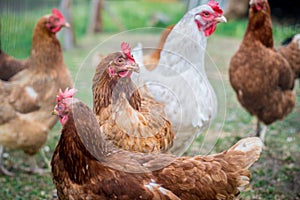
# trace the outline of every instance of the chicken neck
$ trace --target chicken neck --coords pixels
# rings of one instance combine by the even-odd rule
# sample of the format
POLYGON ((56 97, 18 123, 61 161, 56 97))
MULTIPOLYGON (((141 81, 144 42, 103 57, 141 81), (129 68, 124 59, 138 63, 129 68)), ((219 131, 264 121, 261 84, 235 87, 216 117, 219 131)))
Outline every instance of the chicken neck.
POLYGON ((55 67, 60 67, 63 62, 63 57, 61 45, 56 37, 55 33, 50 32, 41 21, 36 26, 34 30, 32 41, 32 47, 30 59, 31 63, 29 67, 36 68, 36 67, 40 68, 37 70, 43 70, 47 71, 54 68, 55 67))
POLYGON ((141 96, 139 91, 137 87, 133 82, 130 77, 118 78, 120 77, 110 77, 110 75, 105 71, 104 71, 98 83, 94 93, 93 95, 94 97, 94 110, 96 114, 96 115, 100 114, 101 110, 114 102, 116 102, 118 98, 120 98, 120 93, 125 93, 127 99, 132 107, 136 110, 140 110, 141 104, 141 96))
POLYGON ((170 75, 174 70, 177 73, 181 73, 181 70, 184 69, 188 70, 191 66, 195 67, 199 70, 205 74, 204 64, 204 60, 205 52, 207 41, 207 37, 205 36, 203 31, 199 31, 193 19, 193 13, 188 13, 179 21, 170 33, 166 41, 162 52, 160 61, 159 65, 164 66, 170 66, 166 70, 166 75, 170 75), (184 61, 187 66, 182 68, 177 61, 181 62, 184 61))
POLYGON ((245 34, 244 41, 245 42, 253 43, 253 38, 254 38, 259 41, 265 46, 269 48, 273 48, 274 44, 273 40, 272 23, 270 13, 270 9, 269 5, 266 1, 265 3, 265 7, 260 10, 255 10, 255 6, 250 6, 249 15, 249 20, 247 29, 245 34))

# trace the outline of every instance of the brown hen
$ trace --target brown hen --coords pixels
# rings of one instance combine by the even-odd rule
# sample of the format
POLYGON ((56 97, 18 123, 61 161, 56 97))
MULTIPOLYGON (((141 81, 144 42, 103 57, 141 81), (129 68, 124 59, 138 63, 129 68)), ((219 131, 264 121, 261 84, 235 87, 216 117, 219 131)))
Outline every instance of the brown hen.
POLYGON ((39 20, 34 30, 33 39, 33 43, 30 58, 25 62, 27 67, 9 79, 9 81, 0 81, 0 97, 1 101, 0 118, 0 172, 10 175, 13 175, 3 167, 2 152, 3 154, 3 147, 13 149, 20 149, 30 156, 30 170, 33 172, 42 172, 36 165, 34 157, 33 157, 46 142, 49 130, 54 126, 57 121, 56 116, 51 116, 51 112, 55 103, 55 98, 59 88, 72 87, 73 84, 67 67, 64 63, 62 49, 59 42, 56 37, 56 34, 62 27, 67 25, 63 16, 57 9, 53 9, 51 15, 46 15, 39 20))
MULTIPOLYGON (((230 82, 237 95, 238 99, 241 104, 250 114, 258 117, 257 136, 260 136, 260 121, 268 125, 287 116, 291 112, 295 105, 295 95, 292 90, 294 85, 294 74, 291 59, 286 59, 290 56, 295 57, 294 55, 284 55, 283 48, 280 53, 274 49, 272 29, 272 24, 270 14, 270 8, 267 0, 250 0, 249 19, 248 26, 242 42, 238 50, 232 58, 230 64, 229 72, 230 78, 230 82)), ((265 128, 261 135, 263 139, 266 128, 265 128)), ((288 47, 284 49, 291 48, 292 47, 288 47)))
POLYGON ((136 153, 116 148, 106 141, 106 135, 99 126, 94 114, 92 110, 79 100, 73 98, 74 90, 67 91, 59 95, 57 99, 57 105, 54 111, 58 116, 63 126, 62 133, 54 153, 51 161, 53 178, 54 183, 56 186, 59 199, 63 200, 72 199, 118 199, 122 200, 141 199, 179 199, 183 200, 200 199, 234 199, 249 185, 250 177, 250 173, 248 169, 259 157, 262 149, 262 143, 260 139, 255 137, 243 139, 226 151, 216 154, 206 156, 184 157, 177 158, 169 154, 152 154, 136 153))
POLYGON ((130 53, 130 49, 127 43, 122 43, 122 52, 113 53, 104 58, 97 67, 93 80, 93 94, 94 110, 101 128, 106 135, 108 140, 113 141, 115 145, 126 150, 145 152, 152 152, 165 151, 171 146, 174 136, 174 134, 170 123, 166 118, 164 114, 164 105, 155 101, 146 88, 138 88, 131 79, 131 75, 133 71, 139 71, 138 67, 130 53))

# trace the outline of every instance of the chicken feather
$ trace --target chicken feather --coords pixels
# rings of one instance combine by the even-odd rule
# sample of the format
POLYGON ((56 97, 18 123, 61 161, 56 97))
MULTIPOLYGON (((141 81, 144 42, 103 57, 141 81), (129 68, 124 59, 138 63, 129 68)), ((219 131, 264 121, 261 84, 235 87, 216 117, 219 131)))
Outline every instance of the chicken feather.
MULTIPOLYGON (((149 63, 148 57, 144 58, 142 45, 140 43, 133 51, 133 56, 141 68, 141 72, 139 76, 134 76, 134 80, 140 85, 146 85, 146 86, 156 101, 164 103, 166 116, 170 121, 175 131, 175 138, 173 146, 170 150, 173 153, 180 155, 184 153, 192 141, 202 132, 207 129, 216 115, 217 111, 217 97, 207 77, 204 66, 204 61, 207 37, 212 34, 216 28, 217 23, 226 21, 217 2, 210 0, 207 4, 201 5, 187 12, 183 17, 172 29, 166 38, 162 37, 162 41, 166 40, 161 51, 158 64, 156 58, 153 63, 149 63), (152 68, 151 64, 156 66, 151 72, 146 68, 152 68), (208 15, 207 19, 204 15, 208 15)), ((162 34, 167 34, 167 31, 162 34)))
POLYGON ((245 189, 249 186, 250 177, 250 173, 248 169, 259 157, 263 145, 260 139, 255 137, 242 139, 228 150, 221 153, 206 156, 184 157, 178 158, 169 154, 154 153, 148 154, 143 153, 126 151, 115 147, 106 138, 105 134, 101 130, 97 120, 92 110, 78 99, 75 99, 65 106, 58 106, 62 102, 57 101, 56 112, 59 117, 67 116, 67 120, 63 125, 62 133, 59 141, 57 145, 51 162, 52 166, 53 181, 57 189, 58 199, 179 199, 235 199, 245 189))
MULTIPOLYGON (((0 119, 0 145, 6 148, 23 150, 27 154, 31 156, 35 155, 46 142, 49 130, 56 124, 57 120, 56 116, 51 116, 52 109, 55 104, 55 97, 59 88, 71 87, 73 84, 68 70, 63 61, 62 49, 55 35, 58 30, 67 24, 61 15, 57 16, 58 9, 52 9, 52 15, 43 16, 37 23, 34 29, 32 48, 30 57, 26 61, 26 67, 8 79, 9 81, 0 80, 0 96, 1 100, 0 119)), ((0 156, 0 172, 11 175, 3 166, 2 153, 0 156)), ((32 163, 29 169, 33 172, 43 172, 32 163)))
MULTIPOLYGON (((296 48, 297 38, 290 45, 283 47, 278 51, 275 50, 274 45, 272 29, 272 23, 270 13, 270 7, 267 0, 251 0, 250 2, 248 26, 243 40, 238 50, 232 58, 230 62, 229 72, 230 82, 237 95, 238 100, 247 111, 258 118, 258 125, 257 136, 260 136, 260 121, 268 125, 276 121, 285 118, 291 112, 295 105, 295 95, 293 91, 295 77, 299 76, 299 65, 300 51, 296 48), (290 51, 294 48, 293 52, 290 51)), ((264 137, 262 133, 261 137, 264 137)))
POLYGON ((171 124, 165 116, 163 111, 164 105, 155 101, 147 90, 146 88, 138 88, 132 81, 130 76, 131 72, 126 72, 128 67, 130 68, 130 65, 135 65, 134 59, 129 57, 124 52, 117 52, 109 55, 102 60, 97 67, 93 82, 94 111, 96 114, 102 131, 107 134, 107 139, 113 141, 113 143, 123 149, 142 152, 156 152, 168 150, 172 144, 174 136, 173 130, 171 124), (128 75, 122 78, 117 72, 118 68, 120 68, 122 73, 127 73, 128 75), (122 65, 116 67, 119 59, 124 59, 122 65))

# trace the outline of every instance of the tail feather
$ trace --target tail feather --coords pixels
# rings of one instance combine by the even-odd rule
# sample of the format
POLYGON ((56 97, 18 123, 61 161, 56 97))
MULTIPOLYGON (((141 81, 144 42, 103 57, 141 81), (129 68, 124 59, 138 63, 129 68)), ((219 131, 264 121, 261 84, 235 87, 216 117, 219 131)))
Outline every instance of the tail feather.
POLYGON ((175 200, 179 200, 181 199, 177 196, 171 191, 165 188, 164 188, 159 184, 155 183, 155 181, 154 180, 150 180, 153 181, 149 183, 144 185, 147 189, 151 191, 154 196, 153 200, 154 199, 164 199, 175 200))
MULTIPOLYGON (((256 137, 250 137, 242 139, 238 142, 228 150, 228 153, 233 152, 242 152, 245 154, 242 154, 244 158, 244 162, 242 168, 247 169, 256 161, 259 159, 263 147, 263 143, 260 138, 256 137)), ((240 157, 240 154, 236 154, 239 155, 240 157)))
POLYGON ((298 34, 297 34, 294 36, 292 41, 297 43, 298 45, 298 49, 300 49, 300 33, 298 34))
POLYGON ((263 147, 263 143, 259 137, 249 137, 243 139, 239 141, 233 146, 228 150, 225 152, 225 161, 229 163, 229 167, 225 170, 228 174, 226 175, 232 174, 229 176, 235 177, 236 183, 234 184, 237 190, 240 192, 244 191, 249 186, 251 174, 248 168, 256 161, 259 159, 263 147))

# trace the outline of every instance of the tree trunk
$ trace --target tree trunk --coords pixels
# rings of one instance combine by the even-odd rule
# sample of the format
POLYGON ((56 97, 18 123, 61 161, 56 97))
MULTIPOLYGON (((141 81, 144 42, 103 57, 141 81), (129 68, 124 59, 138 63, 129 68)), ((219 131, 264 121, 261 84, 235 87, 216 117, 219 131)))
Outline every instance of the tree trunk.
POLYGON ((224 14, 228 20, 238 19, 240 18, 247 17, 248 10, 249 0, 228 0, 228 5, 226 9, 224 14))
POLYGON ((102 32, 103 28, 102 23, 102 16, 103 4, 103 0, 92 0, 91 3, 91 12, 90 21, 88 29, 88 32, 89 34, 102 32))
POLYGON ((75 47, 76 41, 74 32, 73 21, 71 13, 71 9, 72 1, 70 0, 61 0, 60 9, 66 20, 70 25, 72 27, 62 29, 61 34, 59 35, 63 35, 63 41, 62 45, 65 50, 69 50, 75 47))

